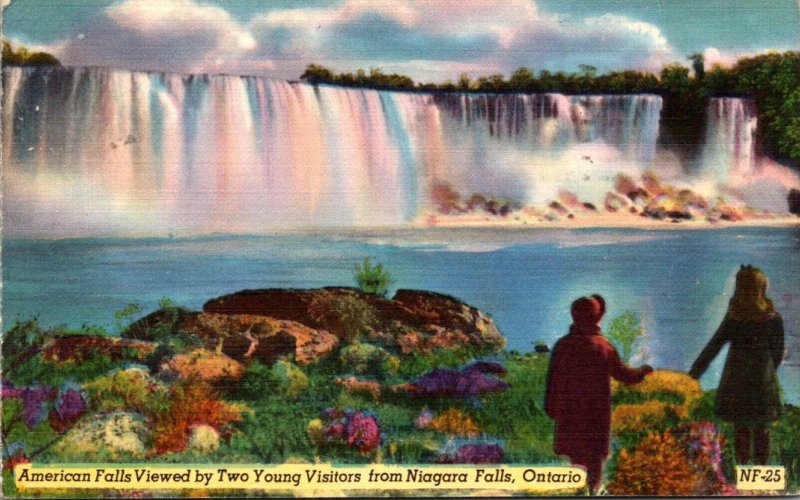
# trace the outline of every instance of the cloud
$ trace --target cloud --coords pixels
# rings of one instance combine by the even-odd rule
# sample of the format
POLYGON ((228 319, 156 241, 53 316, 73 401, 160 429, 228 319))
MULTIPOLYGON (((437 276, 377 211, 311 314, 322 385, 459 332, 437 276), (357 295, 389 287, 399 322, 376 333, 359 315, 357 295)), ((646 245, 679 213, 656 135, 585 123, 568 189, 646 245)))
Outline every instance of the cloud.
POLYGON ((630 68, 658 69, 662 63, 679 60, 657 26, 619 15, 567 19, 540 12, 533 0, 474 0, 467 2, 423 0, 349 0, 329 7, 272 9, 250 15, 249 19, 237 20, 224 8, 226 4, 204 4, 197 0, 124 0, 105 9, 76 37, 51 47, 66 65, 96 65, 189 72, 222 72, 266 74, 280 78, 297 78, 307 63, 316 62, 342 72, 374 66, 406 74, 419 81, 442 81, 467 71, 474 76, 491 72, 509 73, 518 66, 571 71, 584 62, 603 70, 630 68))
MULTIPOLYGON (((532 0, 452 2, 414 0, 402 3, 379 0, 350 0, 339 6, 325 9, 293 9, 277 10, 254 17, 250 26, 258 40, 268 45, 279 39, 284 41, 276 51, 282 59, 294 58, 327 64, 336 69, 353 69, 353 61, 380 61, 396 64, 402 61, 449 61, 453 64, 441 67, 436 79, 451 78, 463 71, 473 71, 475 66, 499 68, 507 74, 519 66, 553 69, 574 70, 582 63, 593 64, 602 70, 636 68, 656 70, 666 63, 679 59, 657 26, 618 15, 607 15, 583 19, 569 20, 539 12, 532 0)), ((415 72, 417 65, 410 65, 406 72, 416 79, 432 77, 431 71, 415 72)))
POLYGON ((248 53, 256 48, 257 44, 251 33, 238 24, 226 10, 215 6, 199 4, 189 0, 126 0, 121 3, 110 6, 102 14, 93 19, 92 23, 80 36, 68 41, 55 50, 64 63, 75 65, 104 65, 119 66, 134 69, 155 69, 185 71, 208 71, 220 66, 219 60, 237 61, 245 59, 248 53))

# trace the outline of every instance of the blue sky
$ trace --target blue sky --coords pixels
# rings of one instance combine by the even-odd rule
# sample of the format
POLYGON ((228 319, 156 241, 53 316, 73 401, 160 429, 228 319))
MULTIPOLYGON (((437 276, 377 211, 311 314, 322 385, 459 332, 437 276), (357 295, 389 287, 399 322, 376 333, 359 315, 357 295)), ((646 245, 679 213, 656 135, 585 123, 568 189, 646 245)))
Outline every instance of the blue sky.
POLYGON ((11 0, 4 10, 4 35, 15 42, 55 53, 67 65, 94 65, 153 70, 258 74, 289 79, 297 78, 308 63, 316 62, 342 72, 371 67, 407 74, 418 81, 441 81, 455 78, 464 71, 474 76, 498 72, 508 74, 520 65, 540 69, 574 71, 580 63, 594 65, 601 71, 616 69, 659 69, 663 64, 678 61, 688 64, 688 54, 703 52, 708 63, 728 64, 740 56, 771 50, 800 50, 800 14, 797 0, 337 0, 11 0))

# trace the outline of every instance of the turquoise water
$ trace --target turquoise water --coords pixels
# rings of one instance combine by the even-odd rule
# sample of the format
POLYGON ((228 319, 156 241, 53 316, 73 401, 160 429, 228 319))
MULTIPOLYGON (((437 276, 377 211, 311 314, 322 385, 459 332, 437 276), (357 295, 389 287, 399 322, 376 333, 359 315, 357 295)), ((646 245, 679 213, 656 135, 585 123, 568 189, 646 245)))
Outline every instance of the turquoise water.
MULTIPOLYGON (((150 311, 162 297, 198 310, 207 299, 246 288, 287 287, 314 287, 353 284, 353 264, 369 256, 384 264, 395 278, 394 288, 426 289, 453 295, 491 314, 513 350, 528 351, 537 339, 551 344, 568 330, 570 302, 580 295, 600 293, 607 299, 609 310, 604 324, 627 309, 639 314, 648 333, 645 348, 636 361, 646 361, 658 367, 686 370, 722 319, 733 287, 734 274, 741 263, 760 266, 770 278, 770 295, 786 323, 787 359, 780 373, 788 402, 800 402, 800 228, 736 228, 707 230, 577 230, 447 229, 312 233, 257 236, 213 236, 182 238, 29 240, 11 239, 3 243, 3 309, 4 329, 16 319, 37 316, 42 324, 79 326, 85 323, 115 328, 114 312, 133 302, 150 311)), ((704 387, 714 387, 722 368, 723 352, 702 380, 704 387)))

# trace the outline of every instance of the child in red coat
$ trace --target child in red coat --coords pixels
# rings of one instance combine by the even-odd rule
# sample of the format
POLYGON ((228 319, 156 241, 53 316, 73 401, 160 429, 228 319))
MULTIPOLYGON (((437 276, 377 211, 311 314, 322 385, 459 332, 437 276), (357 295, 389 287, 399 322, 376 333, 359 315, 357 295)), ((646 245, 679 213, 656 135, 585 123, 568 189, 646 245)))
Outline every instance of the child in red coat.
POLYGON ((628 384, 638 383, 653 370, 648 364, 638 368, 630 368, 623 364, 614 348, 602 334, 599 324, 605 312, 605 301, 600 295, 578 299, 572 304, 571 311, 573 323, 568 334, 557 341, 554 347, 549 368, 545 401, 545 411, 555 422, 554 452, 568 456, 573 464, 583 466, 587 471, 587 480, 591 493, 596 491, 601 482, 603 464, 608 454, 611 422, 611 398, 610 377, 628 384))

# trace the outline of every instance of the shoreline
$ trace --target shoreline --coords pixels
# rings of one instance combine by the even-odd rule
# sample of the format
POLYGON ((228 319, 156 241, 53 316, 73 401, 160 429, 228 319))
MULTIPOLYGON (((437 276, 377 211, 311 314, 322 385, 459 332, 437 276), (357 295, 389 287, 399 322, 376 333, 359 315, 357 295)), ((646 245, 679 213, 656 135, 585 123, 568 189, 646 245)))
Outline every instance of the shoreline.
POLYGON ((364 226, 331 226, 286 228, 280 227, 265 229, 261 231, 237 228, 224 231, 174 231, 154 232, 150 231, 109 233, 70 233, 45 235, 20 233, 2 234, 2 241, 49 241, 91 239, 151 239, 168 240, 184 238, 266 236, 278 236, 355 233, 360 234, 381 232, 446 229, 547 230, 598 229, 671 231, 688 229, 695 230, 706 230, 761 227, 770 228, 783 228, 800 227, 800 217, 788 214, 751 216, 739 221, 695 219, 690 220, 668 219, 661 220, 632 214, 615 214, 604 212, 575 214, 572 218, 562 217, 557 220, 547 220, 542 214, 517 211, 504 216, 485 213, 449 214, 426 212, 403 224, 364 226))
POLYGON ((717 229, 743 227, 800 227, 800 217, 791 215, 772 215, 746 218, 738 221, 697 219, 688 220, 674 219, 658 219, 631 214, 594 213, 577 215, 573 218, 563 217, 556 221, 547 220, 540 214, 514 212, 506 216, 476 213, 451 215, 432 213, 419 217, 412 223, 412 227, 418 229, 437 228, 508 228, 515 229, 524 228, 547 229, 627 229, 648 230, 717 229))

